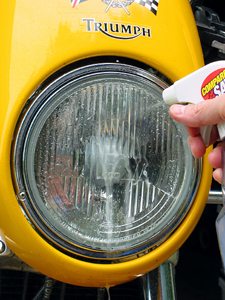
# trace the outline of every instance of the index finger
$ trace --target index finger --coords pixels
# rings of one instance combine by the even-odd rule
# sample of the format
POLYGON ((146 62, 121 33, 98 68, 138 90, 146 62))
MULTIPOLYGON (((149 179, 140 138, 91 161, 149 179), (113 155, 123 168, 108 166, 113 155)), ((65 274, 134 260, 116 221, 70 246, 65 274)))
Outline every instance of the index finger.
POLYGON ((201 127, 207 125, 212 125, 221 123, 225 121, 225 94, 209 100, 203 101, 197 104, 189 104, 187 105, 175 104, 170 107, 169 112, 172 118, 181 123, 189 127, 201 127))

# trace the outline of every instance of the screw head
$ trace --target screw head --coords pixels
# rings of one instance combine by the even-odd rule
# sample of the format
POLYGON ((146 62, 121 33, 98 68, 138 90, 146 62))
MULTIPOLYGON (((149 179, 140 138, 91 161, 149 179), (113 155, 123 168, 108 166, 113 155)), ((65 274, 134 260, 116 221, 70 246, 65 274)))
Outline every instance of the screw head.
POLYGON ((24 192, 20 192, 18 196, 20 201, 25 201, 26 199, 26 193, 24 192))

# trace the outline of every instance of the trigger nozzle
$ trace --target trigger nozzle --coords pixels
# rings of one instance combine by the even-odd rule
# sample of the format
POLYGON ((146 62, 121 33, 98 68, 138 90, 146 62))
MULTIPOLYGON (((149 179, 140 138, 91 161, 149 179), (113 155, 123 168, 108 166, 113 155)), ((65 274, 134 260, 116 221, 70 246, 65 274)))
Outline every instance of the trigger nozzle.
POLYGON ((173 85, 169 87, 164 90, 162 94, 163 96, 163 98, 166 104, 170 105, 178 103, 177 97, 176 96, 175 89, 174 85, 173 85))

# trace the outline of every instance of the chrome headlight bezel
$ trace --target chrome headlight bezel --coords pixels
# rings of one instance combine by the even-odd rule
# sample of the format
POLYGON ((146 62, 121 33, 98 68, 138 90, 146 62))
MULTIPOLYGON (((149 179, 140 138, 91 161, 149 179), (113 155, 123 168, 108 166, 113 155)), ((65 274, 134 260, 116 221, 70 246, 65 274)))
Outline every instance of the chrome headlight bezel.
POLYGON ((44 89, 37 90, 33 96, 30 104, 25 108, 24 113, 20 118, 15 134, 15 140, 12 153, 13 157, 12 170, 13 168, 15 188, 21 205, 29 221, 34 227, 45 239, 56 247, 71 255, 80 256, 81 259, 86 259, 96 262, 96 260, 106 261, 113 260, 119 261, 125 257, 133 258, 140 254, 144 254, 163 242, 177 227, 183 219, 188 211, 193 201, 201 174, 201 162, 193 159, 193 163, 194 169, 192 174, 194 179, 187 193, 187 200, 184 204, 180 206, 177 217, 174 216, 168 223, 168 227, 162 228, 157 234, 137 245, 133 244, 132 247, 121 249, 112 248, 108 253, 100 249, 88 247, 83 243, 75 243, 57 231, 38 209, 34 201, 34 196, 27 177, 26 164, 30 164, 27 162, 28 136, 34 136, 37 121, 39 123, 38 116, 41 115, 43 119, 56 107, 50 104, 55 95, 73 83, 77 84, 82 80, 89 80, 101 74, 101 76, 114 75, 115 77, 121 74, 145 80, 163 90, 168 86, 162 80, 146 71, 139 68, 124 64, 102 63, 101 64, 91 65, 72 70, 50 82, 44 89))

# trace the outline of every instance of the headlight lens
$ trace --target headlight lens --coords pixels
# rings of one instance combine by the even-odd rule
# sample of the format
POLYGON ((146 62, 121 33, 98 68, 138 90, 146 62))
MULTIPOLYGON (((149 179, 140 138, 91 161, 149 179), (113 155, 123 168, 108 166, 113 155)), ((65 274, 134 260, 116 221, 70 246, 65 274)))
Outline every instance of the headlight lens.
POLYGON ((57 247, 74 254, 91 259, 117 259, 146 251, 160 244, 180 223, 192 203, 198 180, 200 166, 192 157, 186 144, 186 133, 179 125, 174 123, 169 117, 161 95, 165 84, 157 78, 138 68, 120 64, 99 64, 85 67, 72 71, 58 78, 46 87, 26 110, 25 116, 21 118, 14 147, 15 182, 19 195, 23 194, 23 207, 27 216, 41 234, 57 247))

